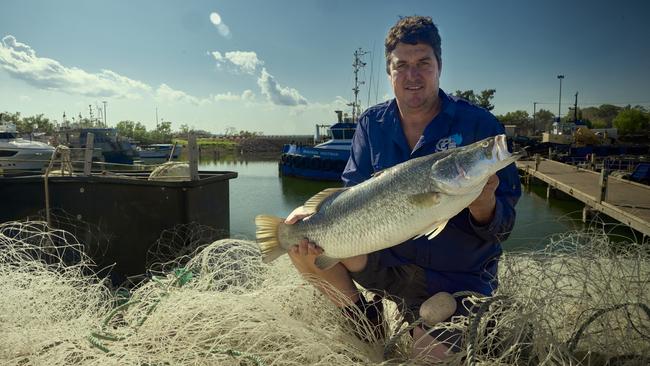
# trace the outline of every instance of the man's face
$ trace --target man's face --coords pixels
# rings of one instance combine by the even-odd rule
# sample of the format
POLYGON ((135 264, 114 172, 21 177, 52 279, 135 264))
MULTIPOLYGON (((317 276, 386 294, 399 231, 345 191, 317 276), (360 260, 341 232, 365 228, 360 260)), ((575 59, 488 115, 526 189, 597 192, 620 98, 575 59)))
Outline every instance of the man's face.
POLYGON ((423 110, 427 110, 433 106, 437 100, 438 96, 440 69, 433 50, 431 46, 419 43, 415 45, 406 44, 400 42, 390 54, 389 72, 389 76, 398 105, 403 112, 414 112, 423 110))

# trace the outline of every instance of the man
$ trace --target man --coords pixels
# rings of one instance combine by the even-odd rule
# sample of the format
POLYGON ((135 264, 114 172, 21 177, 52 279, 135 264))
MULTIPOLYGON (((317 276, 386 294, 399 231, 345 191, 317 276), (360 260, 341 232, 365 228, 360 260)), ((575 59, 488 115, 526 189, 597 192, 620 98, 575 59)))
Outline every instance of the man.
MULTIPOLYGON (((322 249, 305 239, 289 252, 292 261, 300 273, 310 274, 328 282, 343 293, 372 320, 378 316, 354 285, 353 279, 365 288, 387 293, 391 297, 403 301, 402 311, 408 321, 417 318, 419 306, 428 298, 438 292, 472 291, 490 295, 496 286, 497 261, 501 253, 500 242, 506 238, 514 225, 515 215, 514 207, 521 194, 518 175, 515 166, 511 165, 490 178, 479 197, 466 209, 450 220, 445 229, 432 240, 422 237, 377 252, 346 259, 329 270, 323 271, 315 267, 314 258, 322 253, 322 249)), ((469 144, 490 136, 504 133, 504 128, 491 113, 463 100, 450 97, 439 88, 441 65, 441 43, 438 31, 430 17, 412 16, 400 19, 389 31, 385 43, 387 71, 396 98, 370 108, 361 115, 353 140, 351 156, 341 178, 348 187, 370 178, 374 173, 410 159, 469 144)), ((433 360, 443 358, 448 349, 458 345, 459 337, 453 334, 434 334, 438 341, 448 339, 447 345, 439 345, 429 350, 426 356, 433 360)), ((413 351, 416 356, 434 339, 421 328, 415 328, 413 334, 416 346, 413 351)), ((298 208, 285 221, 290 224, 306 216, 298 208)), ((338 306, 345 307, 343 301, 331 298, 338 306)), ((460 305, 457 314, 464 310, 460 305)))

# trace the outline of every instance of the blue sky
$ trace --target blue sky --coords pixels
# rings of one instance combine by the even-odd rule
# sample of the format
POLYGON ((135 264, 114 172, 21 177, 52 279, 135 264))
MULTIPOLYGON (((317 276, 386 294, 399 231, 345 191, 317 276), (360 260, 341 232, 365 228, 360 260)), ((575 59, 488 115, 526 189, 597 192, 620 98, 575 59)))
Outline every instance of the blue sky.
POLYGON ((650 6, 648 1, 505 1, 363 1, 277 0, 179 1, 3 0, 0 4, 0 111, 19 111, 24 115, 43 114, 60 122, 63 114, 88 116, 88 105, 97 106, 106 100, 109 125, 125 119, 143 122, 149 129, 155 126, 156 107, 160 118, 172 122, 175 130, 181 123, 222 134, 228 127, 271 134, 312 134, 315 124, 333 122, 335 109, 349 110, 344 104, 352 98, 352 52, 360 47, 371 52, 366 56, 365 85, 361 96, 363 107, 393 96, 384 70, 383 41, 387 31, 400 15, 431 15, 441 31, 443 68, 440 86, 449 93, 459 89, 497 89, 494 101, 496 115, 522 108, 532 114, 533 102, 550 103, 537 105, 557 113, 559 83, 556 76, 563 73, 563 115, 577 90, 581 106, 604 103, 650 105, 650 6))

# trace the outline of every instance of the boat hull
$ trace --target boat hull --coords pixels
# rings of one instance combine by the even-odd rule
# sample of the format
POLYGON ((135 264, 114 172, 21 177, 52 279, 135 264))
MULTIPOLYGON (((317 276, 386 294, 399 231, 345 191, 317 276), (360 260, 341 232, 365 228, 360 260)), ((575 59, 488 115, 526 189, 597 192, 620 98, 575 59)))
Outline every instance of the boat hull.
POLYGON ((279 174, 283 176, 289 176, 312 180, 341 181, 341 175, 346 165, 350 155, 349 150, 341 150, 321 149, 313 147, 300 147, 293 145, 285 145, 279 164, 279 174))
MULTIPOLYGON (((117 285, 130 276, 143 275, 148 267, 147 258, 163 231, 173 229, 180 224, 192 224, 210 227, 222 237, 228 237, 230 228, 229 181, 238 175, 234 172, 200 172, 200 179, 196 181, 148 181, 146 173, 132 173, 127 176, 49 177, 48 184, 51 211, 53 215, 53 226, 72 232, 86 247, 87 252, 96 263, 98 269, 109 268, 111 278, 117 285)), ((0 202, 4 202, 0 211, 0 222, 30 218, 45 219, 44 176, 0 177, 0 202)))

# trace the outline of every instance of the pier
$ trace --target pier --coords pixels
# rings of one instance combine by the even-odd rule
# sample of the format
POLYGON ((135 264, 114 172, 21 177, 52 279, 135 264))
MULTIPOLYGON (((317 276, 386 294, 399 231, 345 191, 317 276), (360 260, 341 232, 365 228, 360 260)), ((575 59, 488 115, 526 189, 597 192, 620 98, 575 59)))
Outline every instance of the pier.
POLYGON ((533 161, 517 161, 517 167, 524 173, 523 177, 526 182, 532 177, 547 183, 547 196, 551 193, 551 189, 557 189, 586 204, 583 210, 583 222, 587 219, 590 212, 598 211, 640 232, 645 236, 650 236, 650 187, 615 177, 607 176, 605 172, 597 172, 547 159, 538 158, 533 161))

